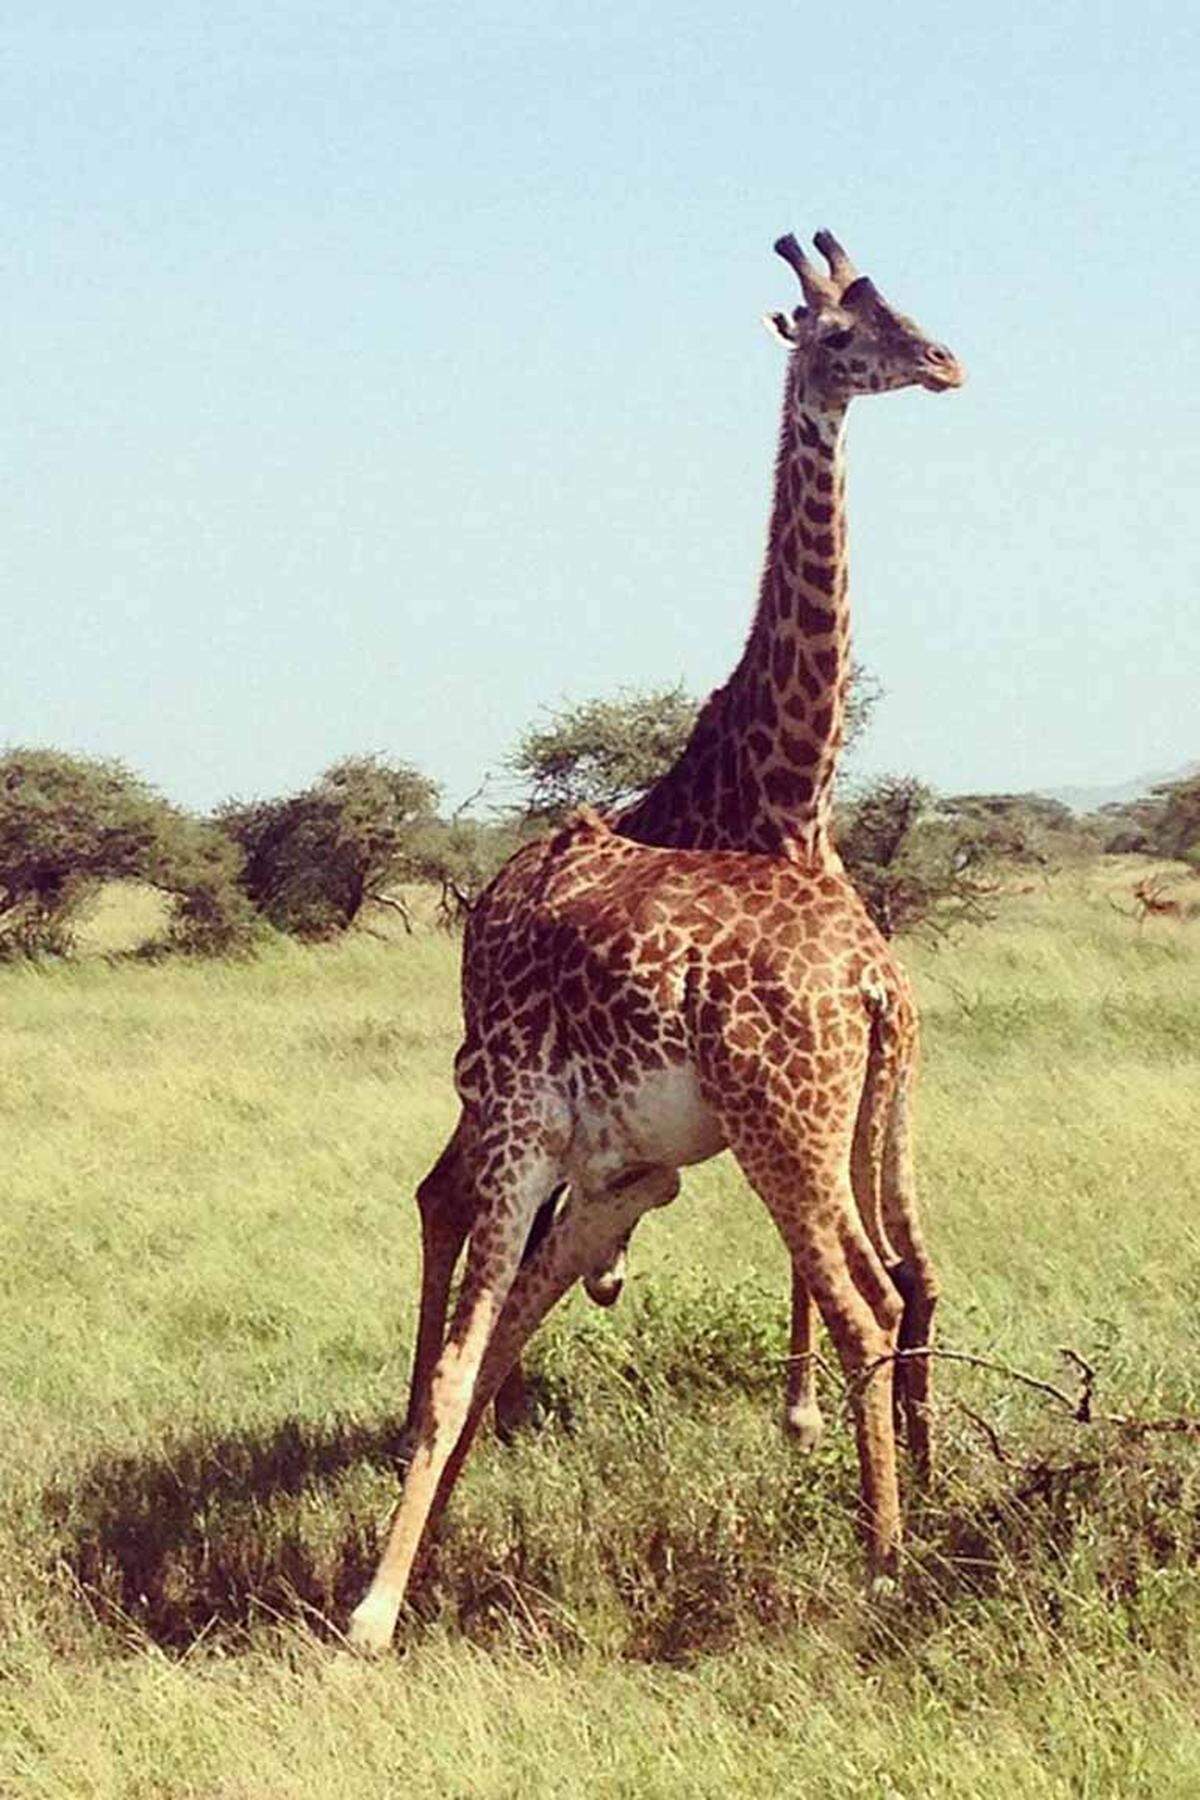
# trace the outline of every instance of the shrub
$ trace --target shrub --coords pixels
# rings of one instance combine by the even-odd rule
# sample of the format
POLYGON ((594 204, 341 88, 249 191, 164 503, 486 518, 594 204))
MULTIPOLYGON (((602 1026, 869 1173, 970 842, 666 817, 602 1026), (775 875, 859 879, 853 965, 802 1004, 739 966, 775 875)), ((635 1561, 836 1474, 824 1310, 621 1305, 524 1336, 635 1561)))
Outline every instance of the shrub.
POLYGON ((246 803, 230 802, 217 813, 217 823, 244 855, 241 884, 253 907, 279 929, 303 938, 320 938, 348 928, 368 901, 387 901, 386 886, 406 877, 416 826, 427 826, 434 816, 437 786, 411 766, 374 756, 347 757, 327 769, 312 786, 290 797, 246 803))
POLYGON ((0 758, 0 956, 67 954, 73 944, 73 925, 83 904, 104 880, 139 878, 171 896, 173 905, 170 948, 207 951, 228 949, 245 936, 250 916, 236 884, 238 858, 229 844, 211 827, 179 811, 117 761, 77 756, 54 750, 14 748, 0 758))
POLYGON ((990 900, 995 888, 978 867, 982 861, 977 833, 960 818, 941 810, 930 789, 913 777, 884 776, 874 781, 838 813, 837 843, 846 867, 870 914, 887 938, 905 930, 923 929, 938 935, 960 923, 983 923, 990 915, 990 900))

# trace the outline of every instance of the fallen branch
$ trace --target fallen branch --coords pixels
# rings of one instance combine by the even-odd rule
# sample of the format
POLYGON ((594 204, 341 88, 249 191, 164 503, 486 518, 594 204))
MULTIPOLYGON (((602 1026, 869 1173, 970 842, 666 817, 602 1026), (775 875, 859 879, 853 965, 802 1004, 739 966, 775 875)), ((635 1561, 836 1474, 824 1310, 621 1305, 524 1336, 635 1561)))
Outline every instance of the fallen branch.
MULTIPOLYGON (((929 1346, 898 1350, 873 1360, 855 1379, 861 1384, 885 1364, 921 1358, 951 1361, 1000 1375, 1049 1397, 1077 1423, 1109 1425, 1131 1433, 1161 1433, 1200 1438, 1200 1416, 1184 1415, 1144 1418, 1124 1413, 1095 1410, 1093 1403, 1097 1374, 1094 1366, 1070 1346, 1059 1346, 1059 1353, 1080 1372, 1080 1386, 1074 1394, 1057 1385, 997 1359, 955 1349, 929 1346)), ((962 1410, 988 1436, 993 1450, 1000 1461, 1010 1461, 990 1423, 963 1405, 962 1410)), ((780 1360, 786 1365, 798 1359, 834 1374, 827 1361, 815 1352, 801 1359, 786 1356, 780 1360)), ((847 1400, 854 1384, 845 1382, 847 1400)))
POLYGON ((1003 1375, 1053 1399, 1079 1424, 1106 1424, 1135 1433, 1169 1433, 1200 1438, 1200 1417, 1184 1415, 1147 1419, 1124 1413, 1096 1411, 1092 1405, 1097 1371, 1079 1353, 1068 1346, 1060 1346, 1060 1353, 1080 1371, 1081 1380, 1078 1392, 1073 1396, 1060 1387, 997 1360, 962 1351, 932 1347, 921 1347, 897 1351, 875 1360, 863 1374, 864 1379, 885 1363, 920 1358, 935 1358, 957 1362, 1003 1375))
POLYGON ((995 1427, 985 1417, 959 1401, 958 1408, 985 1436, 996 1459, 1004 1465, 1011 1466, 1013 1461, 1004 1446, 995 1427))

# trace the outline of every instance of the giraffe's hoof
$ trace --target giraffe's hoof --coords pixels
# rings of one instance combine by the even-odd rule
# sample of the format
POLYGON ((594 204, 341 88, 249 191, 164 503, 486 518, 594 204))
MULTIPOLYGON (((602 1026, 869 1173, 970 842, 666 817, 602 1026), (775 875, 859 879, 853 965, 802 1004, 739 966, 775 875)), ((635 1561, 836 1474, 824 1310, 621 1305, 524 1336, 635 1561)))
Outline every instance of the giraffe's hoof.
POLYGON ((352 1649, 362 1655, 379 1656, 390 1648, 399 1607, 389 1596, 368 1594, 351 1615, 346 1639, 352 1649))
POLYGON ((815 1402, 794 1404, 786 1409, 784 1417, 785 1433, 801 1452, 808 1453, 814 1451, 821 1441, 824 1430, 824 1420, 815 1402))

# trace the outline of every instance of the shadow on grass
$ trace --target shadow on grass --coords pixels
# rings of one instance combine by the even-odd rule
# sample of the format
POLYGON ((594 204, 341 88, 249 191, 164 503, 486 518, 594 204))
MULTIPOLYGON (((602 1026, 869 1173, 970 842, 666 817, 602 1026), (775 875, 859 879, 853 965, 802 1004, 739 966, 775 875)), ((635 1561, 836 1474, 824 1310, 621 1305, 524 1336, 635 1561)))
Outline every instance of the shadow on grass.
POLYGON ((348 1477, 365 1464, 389 1470, 397 1493, 402 1443, 398 1426, 285 1420, 266 1433, 213 1434, 169 1441, 154 1453, 105 1458, 47 1487, 41 1501, 57 1541, 57 1556, 101 1623, 132 1643, 148 1638, 165 1649, 181 1650, 201 1639, 240 1640, 251 1626, 270 1619, 305 1620, 319 1632, 330 1631, 360 1596, 374 1564, 382 1522, 377 1506, 367 1518, 348 1477))
MULTIPOLYGON (((637 1485, 590 1520, 539 1507, 537 1492, 460 1513, 420 1566, 410 1600, 417 1621, 448 1614, 471 1640, 570 1649, 598 1599, 617 1652, 637 1661, 677 1664, 798 1626, 848 1626, 869 1661, 914 1653, 947 1616, 967 1606, 1017 1607, 1055 1632, 1079 1596, 1079 1550, 1086 1552, 1086 1587, 1153 1635, 1170 1625, 1142 1604, 1157 1591, 1155 1570, 1195 1567, 1200 1557, 1200 1478, 1170 1447, 1109 1441, 1086 1455, 1003 1468, 969 1465, 935 1496, 912 1507, 909 1561, 897 1591, 881 1603, 866 1598, 848 1524, 855 1498, 852 1469, 800 1467, 781 1450, 778 1465, 743 1478, 730 1469, 637 1485)), ((237 1648, 253 1626, 282 1619, 334 1637, 370 1577, 389 1506, 398 1492, 400 1442, 395 1427, 286 1420, 270 1431, 180 1440, 151 1455, 102 1460, 44 1491, 43 1505, 59 1558, 100 1623, 125 1644, 152 1642, 177 1654, 200 1640, 237 1648)))

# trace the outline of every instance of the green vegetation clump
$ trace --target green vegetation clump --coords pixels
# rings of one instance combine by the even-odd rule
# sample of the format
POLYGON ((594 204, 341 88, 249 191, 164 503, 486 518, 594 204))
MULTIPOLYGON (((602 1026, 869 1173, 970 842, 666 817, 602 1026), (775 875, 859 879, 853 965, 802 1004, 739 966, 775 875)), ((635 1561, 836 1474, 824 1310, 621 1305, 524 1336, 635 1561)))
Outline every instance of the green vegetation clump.
POLYGON ((349 928, 369 903, 388 903, 388 889, 409 874, 409 848, 414 828, 433 820, 438 788, 409 764, 389 762, 377 756, 348 757, 331 766, 308 789, 284 798, 244 803, 231 801, 217 813, 217 823, 242 854, 240 884, 255 910, 278 929, 304 939, 318 939, 349 928))
MULTIPOLYGON (((75 950, 81 926, 112 883, 139 881, 164 896, 167 908, 142 946, 148 955, 177 950, 217 956, 264 942, 272 930, 314 943, 392 914, 410 936, 423 912, 447 930, 463 925, 481 891, 518 846, 584 804, 615 810, 645 792, 680 756, 698 714, 696 703, 678 687, 659 691, 631 690, 561 708, 522 735, 506 764, 519 789, 509 803, 472 813, 487 792, 488 779, 448 817, 438 812, 438 786, 411 764, 373 755, 344 756, 299 793, 247 802, 230 800, 210 820, 185 815, 118 763, 41 750, 13 750, 0 760, 0 956, 63 956, 75 950)), ((913 777, 885 776, 840 794, 833 826, 843 862, 884 935, 919 929, 935 935, 992 918, 994 895, 1016 869, 1045 874, 1117 845, 1109 822, 1077 822, 1064 806, 1033 794, 937 796, 913 777)), ((1131 810, 1137 848, 1197 861, 1195 783, 1154 790, 1131 810)), ((843 753, 862 739, 881 692, 869 672, 854 668, 846 709, 843 753)), ((1144 911, 1164 896, 1137 897, 1144 911)))
POLYGON ((1178 781, 1159 783, 1134 800, 1106 806, 1091 822, 1092 828, 1110 854, 1141 853, 1183 862, 1200 870, 1200 770, 1195 770, 1178 781))
MULTIPOLYGON (((1195 1696, 1200 1635, 1200 1449, 1189 1435, 1088 1422, 1007 1374, 948 1361, 936 1371, 943 1466, 928 1497, 906 1488, 909 1555, 894 1593, 865 1593, 855 1529, 856 1468, 836 1372, 821 1369, 826 1440, 807 1460, 780 1433, 787 1279, 774 1231, 727 1158, 688 1172, 682 1197, 638 1228, 625 1298, 605 1314, 575 1294, 552 1317, 532 1357, 538 1426, 508 1448, 483 1435, 418 1579, 395 1658, 368 1667, 342 1654, 338 1634, 369 1570, 392 1500, 418 1281, 415 1185, 453 1124, 457 946, 421 930, 396 949, 362 933, 310 948, 276 937, 251 961, 19 962, 1 971, 0 1113, 10 1150, 0 1228, 0 1793, 179 1799, 361 1795, 783 1795, 869 1797, 1190 1796, 1200 1788, 1195 1696)), ((927 1051, 916 1126, 921 1184, 944 1289, 942 1343, 1078 1394, 1067 1345, 1096 1369, 1093 1410, 1148 1421, 1200 1415, 1194 1122, 1200 979, 1189 925, 1150 918, 1140 929, 1110 903, 1153 866, 1114 858, 998 896, 988 931, 903 949, 921 987, 927 1051)))
POLYGON ((54 750, 15 747, 0 757, 0 957, 60 955, 71 950, 80 917, 105 883, 133 879, 159 890, 169 901, 166 947, 221 955, 244 944, 249 934, 251 913, 236 884, 240 858, 229 841, 216 829, 179 811, 117 761, 77 756, 54 750))

